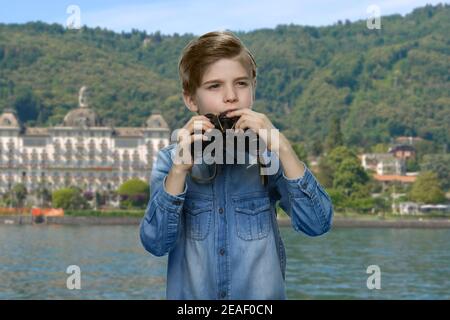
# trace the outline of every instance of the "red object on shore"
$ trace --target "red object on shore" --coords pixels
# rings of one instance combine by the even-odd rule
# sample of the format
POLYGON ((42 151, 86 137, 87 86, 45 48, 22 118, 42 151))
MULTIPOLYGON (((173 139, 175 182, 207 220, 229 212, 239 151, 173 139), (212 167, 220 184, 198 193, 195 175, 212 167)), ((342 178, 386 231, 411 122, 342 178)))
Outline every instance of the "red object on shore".
POLYGON ((41 216, 39 215, 48 216, 64 216, 64 210, 61 208, 32 208, 31 210, 32 216, 41 216))

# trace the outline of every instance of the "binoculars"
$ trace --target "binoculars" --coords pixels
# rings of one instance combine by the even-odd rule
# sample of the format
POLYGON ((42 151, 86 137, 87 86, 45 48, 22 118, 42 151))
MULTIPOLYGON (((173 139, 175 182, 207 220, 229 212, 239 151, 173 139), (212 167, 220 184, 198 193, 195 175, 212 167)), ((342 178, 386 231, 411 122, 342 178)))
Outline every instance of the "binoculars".
MULTIPOLYGON (((241 116, 229 117, 225 116, 230 110, 218 114, 214 114, 210 113, 205 115, 211 122, 217 130, 219 130, 222 134, 223 139, 222 140, 222 149, 224 153, 226 152, 227 140, 226 134, 229 129, 234 130, 236 124, 240 117, 241 116)), ((216 177, 217 173, 217 164, 214 167, 214 172, 211 177, 204 179, 192 177, 195 181, 202 183, 207 183, 211 181, 216 177)), ((256 141, 256 147, 255 154, 257 155, 258 163, 261 166, 259 158, 259 150, 262 146, 259 138, 256 133, 253 136, 256 141)), ((244 138, 245 152, 249 152, 250 147, 251 143, 250 142, 251 136, 245 135, 241 138, 244 138)), ((234 158, 236 161, 237 153, 237 135, 232 135, 233 138, 234 158)), ((204 151, 206 147, 214 141, 214 136, 213 135, 211 141, 202 141, 202 157, 204 151)), ((261 181, 263 185, 267 185, 268 181, 266 175, 261 175, 261 181)), ((194 142, 191 145, 191 155, 193 159, 197 157, 194 152, 194 142)))
POLYGON ((239 120, 240 116, 231 117, 227 117, 226 114, 230 111, 226 111, 216 115, 217 114, 212 114, 210 113, 205 115, 211 122, 215 127, 215 128, 219 130, 224 134, 225 134, 226 130, 229 129, 234 129, 235 123, 239 120))
MULTIPOLYGON (((227 117, 226 114, 230 111, 226 111, 219 114, 215 114, 209 113, 204 115, 206 116, 214 126, 218 130, 222 133, 223 141, 223 150, 225 153, 227 144, 226 141, 227 138, 226 135, 227 130, 231 130, 235 129, 235 126, 240 117, 241 116, 227 117)), ((213 142, 215 138, 214 139, 214 135, 210 141, 202 141, 202 154, 206 147, 213 142)), ((248 137, 244 137, 245 141, 245 151, 248 152, 250 144, 249 139, 251 138, 247 136, 248 137)), ((237 151, 237 136, 234 136, 234 154, 236 157, 237 151)), ((191 154, 194 158, 194 143, 191 143, 191 154)), ((259 148, 259 138, 256 142, 257 144, 257 148, 259 148)))

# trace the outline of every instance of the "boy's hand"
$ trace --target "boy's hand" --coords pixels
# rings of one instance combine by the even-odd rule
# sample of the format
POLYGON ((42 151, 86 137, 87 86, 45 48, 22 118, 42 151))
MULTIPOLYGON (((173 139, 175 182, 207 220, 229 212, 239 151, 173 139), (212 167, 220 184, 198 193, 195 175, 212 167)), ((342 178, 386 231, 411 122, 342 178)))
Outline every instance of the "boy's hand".
POLYGON ((276 129, 268 118, 264 114, 255 112, 247 108, 233 111, 227 113, 227 116, 241 116, 235 127, 239 129, 243 129, 248 128, 254 131, 265 142, 268 149, 273 151, 278 154, 280 160, 284 171, 285 176, 289 179, 298 179, 304 176, 306 166, 299 159, 286 137, 276 129), (261 135, 258 130, 264 129, 261 135), (268 132, 264 132, 266 129, 268 132))
POLYGON ((250 129, 254 131, 265 143, 268 149, 269 150, 278 151, 280 142, 278 129, 276 129, 268 118, 265 114, 256 112, 249 108, 245 108, 228 112, 226 117, 240 116, 240 118, 237 122, 235 126, 236 130, 241 130, 250 129))
POLYGON ((208 130, 214 128, 214 125, 210 122, 208 118, 202 115, 196 115, 191 118, 177 133, 177 144, 176 155, 174 161, 174 168, 180 171, 185 172, 189 171, 192 167, 194 163, 193 158, 191 154, 191 145, 194 141, 203 140, 207 138, 203 133, 208 130), (201 129, 202 133, 198 133, 201 129))

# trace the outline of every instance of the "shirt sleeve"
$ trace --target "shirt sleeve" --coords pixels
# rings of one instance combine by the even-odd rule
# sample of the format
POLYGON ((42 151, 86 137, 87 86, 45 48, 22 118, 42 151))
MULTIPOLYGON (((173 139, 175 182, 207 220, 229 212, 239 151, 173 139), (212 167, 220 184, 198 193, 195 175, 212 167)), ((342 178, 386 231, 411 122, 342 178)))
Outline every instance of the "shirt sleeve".
POLYGON ((152 171, 150 181, 150 198, 143 218, 140 225, 140 239, 145 249, 155 256, 162 256, 166 254, 175 246, 177 239, 180 226, 180 217, 183 206, 187 188, 187 185, 185 181, 184 191, 176 196, 168 193, 165 188, 165 181, 173 163, 170 157, 170 151, 165 150, 161 150, 158 154, 157 160, 152 171))
POLYGON ((307 166, 302 162, 304 166, 304 175, 296 179, 288 179, 285 175, 281 165, 273 180, 273 184, 269 186, 271 197, 279 201, 280 206, 290 217, 293 228, 298 232, 302 232, 310 236, 319 236, 329 231, 331 227, 333 214, 332 200, 307 166))

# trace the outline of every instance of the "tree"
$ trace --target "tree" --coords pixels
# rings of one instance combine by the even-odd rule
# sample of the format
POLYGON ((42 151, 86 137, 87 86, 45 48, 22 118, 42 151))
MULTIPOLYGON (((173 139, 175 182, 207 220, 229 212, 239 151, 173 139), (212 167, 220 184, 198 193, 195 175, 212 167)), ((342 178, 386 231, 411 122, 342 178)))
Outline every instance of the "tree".
POLYGON ((96 209, 103 205, 105 205, 107 197, 107 192, 103 192, 103 193, 97 191, 96 193, 95 191, 95 207, 96 209))
POLYGON ((323 186, 328 187, 332 187, 333 185, 334 176, 339 166, 346 158, 350 158, 358 160, 356 154, 350 149, 344 146, 339 146, 330 151, 326 156, 323 156, 319 162, 319 171, 317 177, 323 186))
POLYGON ((346 205, 347 197, 344 195, 342 190, 338 189, 331 188, 327 188, 326 190, 332 201, 333 208, 337 210, 340 210, 345 209, 346 205))
POLYGON ((450 186, 450 154, 428 154, 423 156, 420 166, 424 171, 431 171, 436 173, 438 177, 442 187, 445 190, 449 190, 450 186))
POLYGON ((345 158, 342 162, 338 167, 334 176, 333 183, 333 187, 335 188, 344 190, 345 195, 349 196, 356 191, 360 191, 361 186, 365 185, 369 180, 369 178, 366 172, 363 168, 358 160, 354 158, 345 158))
POLYGON ((14 107, 21 122, 26 122, 32 120, 37 120, 38 116, 41 111, 42 107, 40 100, 34 95, 31 89, 27 88, 22 90, 18 93, 14 103, 14 107))
POLYGON ((162 37, 160 32, 158 29, 156 32, 152 34, 153 39, 156 43, 160 43, 162 41, 162 37))
POLYGON ((323 150, 323 146, 321 141, 317 139, 312 142, 310 149, 313 156, 318 156, 322 154, 323 150))
POLYGON ((388 144, 380 143, 377 144, 371 147, 371 152, 374 153, 387 153, 389 149, 389 148, 388 144))
POLYGON ((84 197, 83 197, 79 188, 65 188, 54 191, 52 195, 52 206, 56 208, 71 209, 87 209, 88 205, 84 197))
POLYGON ((372 210, 376 207, 376 202, 371 196, 370 190, 371 188, 371 179, 360 163, 360 161, 354 152, 345 146, 340 146, 335 148, 327 155, 320 160, 318 177, 321 183, 325 179, 327 190, 332 198, 333 206, 338 209, 345 209, 349 208, 357 210, 359 212, 368 212, 372 210))
POLYGON ((416 172, 420 171, 419 161, 418 163, 417 158, 418 157, 413 157, 415 158, 410 158, 406 160, 406 171, 409 172, 416 172))
POLYGON ((292 145, 294 151, 299 159, 305 163, 305 165, 309 167, 309 164, 307 158, 307 153, 305 148, 303 144, 297 143, 296 143, 292 145))
POLYGON ((325 151, 329 151, 339 146, 343 146, 343 141, 340 123, 340 119, 336 116, 333 116, 333 117, 330 122, 330 128, 327 136, 325 142, 325 151))
POLYGON ((42 183, 40 183, 35 193, 36 193, 36 195, 39 200, 39 204, 44 207, 51 201, 51 195, 52 197, 50 190, 42 183))
POLYGON ((125 182, 119 187, 118 192, 121 202, 121 206, 130 208, 131 207, 142 207, 148 203, 150 194, 149 189, 149 185, 145 182, 137 178, 133 178, 125 182))
POLYGON ((27 195, 27 190, 24 184, 20 183, 19 183, 14 185, 15 186, 11 189, 12 199, 11 198, 13 207, 19 207, 19 208, 23 207, 25 199, 26 199, 27 195))
POLYGON ((442 203, 445 199, 445 195, 441 188, 438 178, 436 173, 430 171, 426 171, 421 173, 413 184, 411 191, 409 196, 412 201, 430 204, 437 203, 442 203))

